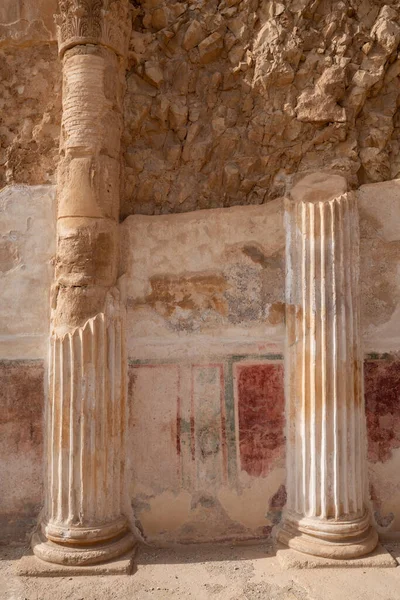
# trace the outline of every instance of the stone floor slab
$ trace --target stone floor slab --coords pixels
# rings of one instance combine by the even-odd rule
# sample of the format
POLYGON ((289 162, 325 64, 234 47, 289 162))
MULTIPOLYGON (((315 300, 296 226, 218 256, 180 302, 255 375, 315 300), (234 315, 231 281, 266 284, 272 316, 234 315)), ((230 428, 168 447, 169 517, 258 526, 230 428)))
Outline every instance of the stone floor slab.
POLYGON ((373 553, 366 556, 348 560, 332 559, 317 557, 301 553, 278 544, 276 554, 282 567, 286 569, 309 569, 332 568, 340 569, 345 568, 393 568, 397 567, 397 561, 393 557, 383 546, 379 544, 373 553))
POLYGON ((15 564, 23 554, 30 554, 27 547, 0 546, 0 598, 6 600, 26 599, 33 600, 64 600, 69 599, 108 600, 112 597, 119 600, 209 600, 214 597, 220 600, 246 599, 263 600, 400 600, 400 568, 360 568, 356 569, 336 568, 322 570, 314 569, 287 569, 282 567, 274 549, 262 543, 248 546, 221 545, 217 544, 192 546, 188 545, 160 548, 140 544, 135 559, 135 576, 107 577, 103 575, 83 577, 63 576, 57 577, 21 577, 16 574, 15 564))

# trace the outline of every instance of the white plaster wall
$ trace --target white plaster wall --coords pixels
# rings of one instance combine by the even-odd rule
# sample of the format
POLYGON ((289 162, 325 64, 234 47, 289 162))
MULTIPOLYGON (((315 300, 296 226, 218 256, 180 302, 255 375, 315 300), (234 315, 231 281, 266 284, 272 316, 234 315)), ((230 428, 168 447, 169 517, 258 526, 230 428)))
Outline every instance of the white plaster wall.
POLYGON ((50 287, 53 276, 52 260, 55 252, 56 233, 55 224, 55 190, 53 186, 9 186, 0 191, 0 359, 28 359, 44 358, 47 353, 47 342, 49 330, 50 300, 50 287))
POLYGON ((398 352, 400 348, 400 179, 380 183, 364 185, 358 191, 361 237, 361 293, 364 346, 365 352, 398 352))
MULTIPOLYGON (((121 272, 126 274, 128 302, 128 348, 130 357, 147 358, 156 354, 168 356, 171 349, 170 345, 179 346, 186 355, 193 348, 192 338, 218 352, 226 344, 244 344, 248 350, 264 343, 262 350, 283 351, 284 323, 269 323, 267 305, 260 321, 243 318, 240 322, 230 323, 228 314, 217 320, 212 310, 206 310, 189 333, 182 327, 180 331, 173 327, 166 317, 146 305, 145 299, 151 292, 150 277, 166 274, 177 277, 194 275, 198 273, 217 274, 235 263, 261 273, 262 265, 243 253, 244 246, 256 247, 272 258, 272 271, 276 273, 283 268, 284 237, 281 202, 277 200, 265 205, 220 209, 175 215, 149 217, 138 215, 129 217, 121 224, 121 272)), ((9 186, 0 191, 0 240, 2 251, 0 259, 0 358, 42 358, 46 356, 49 325, 49 294, 53 273, 52 261, 55 251, 55 186, 9 186)), ((366 351, 392 351, 400 348, 400 267, 398 259, 400 248, 400 179, 389 182, 362 186, 358 192, 360 205, 362 246, 363 326, 366 351)), ((249 295, 245 302, 259 301, 260 289, 246 287, 241 292, 249 295)), ((269 290, 271 300, 282 301, 282 278, 274 290, 269 290)), ((186 317, 184 309, 175 310, 181 314, 186 317)))

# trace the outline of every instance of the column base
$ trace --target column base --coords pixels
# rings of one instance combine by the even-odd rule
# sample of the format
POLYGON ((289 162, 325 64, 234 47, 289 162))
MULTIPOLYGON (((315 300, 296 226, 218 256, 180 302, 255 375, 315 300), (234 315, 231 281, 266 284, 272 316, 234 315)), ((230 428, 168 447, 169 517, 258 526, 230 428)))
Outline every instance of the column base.
POLYGON ((42 560, 47 562, 65 566, 84 567, 88 565, 94 565, 111 561, 119 557, 124 555, 134 547, 135 543, 135 538, 131 532, 124 532, 117 538, 99 543, 72 545, 68 543, 57 543, 46 538, 40 530, 34 533, 32 540, 32 548, 35 555, 42 560))
POLYGON ((123 555, 117 558, 107 562, 98 564, 82 566, 72 565, 64 565, 47 562, 45 562, 34 555, 28 555, 24 556, 14 564, 15 573, 19 576, 30 577, 66 577, 83 575, 88 576, 121 575, 130 575, 134 573, 135 569, 134 561, 136 546, 134 549, 123 555))
POLYGON ((291 570, 317 569, 332 568, 361 568, 365 569, 374 568, 397 568, 397 562, 389 552, 385 548, 378 544, 374 551, 365 556, 347 559, 327 558, 305 554, 279 544, 275 552, 280 564, 284 569, 291 570))
POLYGON ((303 517, 292 514, 286 514, 277 537, 278 541, 296 551, 319 557, 345 560, 355 558, 369 554, 375 549, 378 543, 378 535, 375 529, 371 527, 369 514, 367 512, 361 517, 350 521, 303 517))

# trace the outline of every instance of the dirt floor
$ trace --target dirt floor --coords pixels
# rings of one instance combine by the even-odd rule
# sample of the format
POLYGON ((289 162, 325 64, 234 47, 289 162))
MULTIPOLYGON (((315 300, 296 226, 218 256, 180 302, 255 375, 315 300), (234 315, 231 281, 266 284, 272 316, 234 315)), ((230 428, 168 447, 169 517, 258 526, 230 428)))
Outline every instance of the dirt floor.
POLYGON ((400 600, 400 567, 387 569, 378 568, 284 570, 275 554, 274 550, 265 546, 244 546, 236 547, 222 546, 182 547, 163 549, 141 547, 136 557, 136 566, 133 575, 36 578, 18 577, 15 573, 16 562, 28 549, 23 547, 9 546, 0 549, 0 598, 7 600, 164 600, 172 599, 209 600, 400 600))

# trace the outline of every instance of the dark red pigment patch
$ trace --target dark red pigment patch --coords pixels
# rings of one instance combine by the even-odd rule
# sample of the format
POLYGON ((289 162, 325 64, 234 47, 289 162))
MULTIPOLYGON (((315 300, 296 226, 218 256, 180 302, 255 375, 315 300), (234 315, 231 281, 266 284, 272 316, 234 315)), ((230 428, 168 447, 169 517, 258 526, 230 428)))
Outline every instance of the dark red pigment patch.
MULTIPOLYGON (((17 360, 19 361, 4 360, 0 362, 0 454, 4 462, 10 461, 18 464, 18 456, 30 461, 32 465, 41 466, 43 458, 43 418, 44 396, 44 369, 42 361, 17 360)), ((15 502, 12 513, 3 511, 2 495, 0 492, 0 544, 12 541, 26 541, 26 537, 35 522, 40 507, 35 503, 41 495, 40 488, 41 482, 37 481, 28 488, 24 483, 25 498, 21 497, 15 502)), ((4 488, 4 498, 9 497, 12 493, 7 482, 7 490, 4 488)), ((0 490, 3 481, 0 473, 0 490)))
POLYGON ((382 503, 378 493, 372 483, 369 484, 370 498, 372 503, 373 509, 373 515, 375 521, 379 527, 389 529, 392 523, 395 515, 391 512, 385 515, 382 514, 382 503))
POLYGON ((364 367, 365 397, 368 440, 368 459, 372 462, 385 462, 391 458, 392 450, 400 447, 400 361, 379 360, 375 361, 366 361, 364 367))
POLYGON ((5 360, 0 362, 0 437, 2 447, 12 453, 34 450, 41 459, 43 433, 42 427, 44 400, 44 368, 41 361, 11 361, 5 360))
POLYGON ((281 519, 283 507, 285 506, 287 499, 287 494, 285 485, 282 484, 279 488, 277 492, 270 498, 267 516, 272 522, 275 525, 279 523, 281 519))
POLYGON ((282 484, 279 488, 277 492, 272 496, 269 502, 269 509, 272 510, 282 510, 286 503, 287 499, 287 494, 285 485, 282 484))
POLYGON ((239 449, 240 448, 241 467, 250 475, 257 477, 261 476, 265 477, 272 469, 275 461, 283 455, 285 439, 284 430, 284 393, 283 366, 276 364, 258 364, 258 365, 237 366, 238 380, 239 449))

